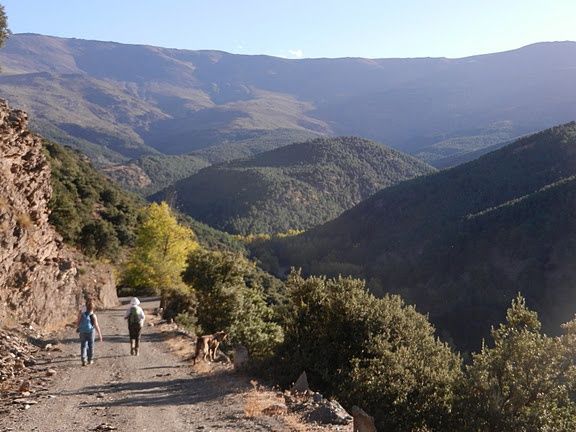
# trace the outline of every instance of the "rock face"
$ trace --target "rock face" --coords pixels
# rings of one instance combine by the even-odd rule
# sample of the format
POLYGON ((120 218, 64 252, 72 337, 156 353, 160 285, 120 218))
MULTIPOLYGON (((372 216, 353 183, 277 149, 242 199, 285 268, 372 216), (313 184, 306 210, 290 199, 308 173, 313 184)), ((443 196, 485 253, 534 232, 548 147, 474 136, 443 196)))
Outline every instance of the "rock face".
POLYGON ((34 322, 48 329, 60 327, 75 314, 85 294, 91 295, 99 306, 111 306, 117 302, 112 269, 107 266, 92 264, 78 252, 63 244, 62 239, 48 222, 49 213, 48 204, 52 192, 50 184, 50 169, 42 150, 42 140, 27 129, 27 114, 19 110, 11 110, 4 101, 0 101, 0 327, 17 319, 34 322))

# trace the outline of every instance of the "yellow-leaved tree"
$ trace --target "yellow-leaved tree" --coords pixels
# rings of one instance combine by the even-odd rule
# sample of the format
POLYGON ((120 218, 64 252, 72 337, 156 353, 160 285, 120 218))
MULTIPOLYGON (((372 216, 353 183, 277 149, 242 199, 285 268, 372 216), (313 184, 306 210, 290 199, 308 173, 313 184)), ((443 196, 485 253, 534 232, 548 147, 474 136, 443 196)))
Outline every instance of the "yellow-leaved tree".
POLYGON ((163 307, 170 291, 185 288, 181 275, 186 265, 186 260, 190 252, 199 247, 196 237, 191 228, 179 225, 168 204, 163 202, 159 204, 153 203, 147 207, 142 225, 138 228, 136 244, 131 256, 126 265, 123 275, 123 284, 145 292, 152 292, 161 296, 161 306, 163 307))

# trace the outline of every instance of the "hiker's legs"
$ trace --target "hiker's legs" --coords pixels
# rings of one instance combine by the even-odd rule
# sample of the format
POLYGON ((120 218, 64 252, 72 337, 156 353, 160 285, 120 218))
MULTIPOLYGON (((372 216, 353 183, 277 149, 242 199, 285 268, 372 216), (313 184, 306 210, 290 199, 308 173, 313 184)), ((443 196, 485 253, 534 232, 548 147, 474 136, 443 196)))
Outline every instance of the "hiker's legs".
POLYGON ((82 333, 79 334, 80 338, 80 351, 82 364, 85 364, 86 362, 87 357, 87 353, 89 334, 80 332, 82 333))
POLYGON ((141 329, 140 325, 136 324, 131 324, 130 323, 129 328, 131 347, 131 354, 134 355, 138 355, 139 353, 139 343, 141 331, 141 329))
POLYGON ((93 355, 95 336, 94 331, 91 331, 93 332, 87 334, 88 338, 87 345, 87 359, 89 363, 92 361, 93 355))
POLYGON ((135 346, 135 355, 139 355, 139 347, 141 332, 141 328, 138 324, 136 331, 135 346))

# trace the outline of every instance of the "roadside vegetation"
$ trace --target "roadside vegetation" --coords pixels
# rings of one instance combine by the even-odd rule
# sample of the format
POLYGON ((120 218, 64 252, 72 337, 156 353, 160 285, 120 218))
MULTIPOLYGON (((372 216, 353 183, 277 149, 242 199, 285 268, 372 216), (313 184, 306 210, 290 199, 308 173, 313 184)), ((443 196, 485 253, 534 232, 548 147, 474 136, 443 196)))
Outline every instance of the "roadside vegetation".
MULTIPOLYGON (((359 277, 305 276, 293 269, 284 282, 264 272, 247 257, 239 239, 220 233, 220 237, 210 235, 214 231, 174 212, 166 203, 146 204, 138 198, 124 193, 103 177, 95 176, 89 162, 76 153, 54 144, 46 143, 53 174, 52 221, 66 240, 96 258, 112 260, 120 264, 123 289, 135 294, 157 294, 161 296, 164 315, 199 335, 224 330, 229 334, 228 349, 242 343, 251 355, 251 372, 286 387, 305 370, 313 388, 342 402, 346 408, 357 404, 376 418, 378 429, 404 432, 445 431, 479 432, 506 431, 566 431, 576 429, 576 320, 563 324, 561 336, 550 336, 543 332, 538 315, 527 307, 525 300, 520 294, 513 300, 504 321, 494 329, 477 352, 460 354, 453 346, 439 339, 428 317, 396 295, 374 296, 359 277), (204 235, 212 241, 201 240, 204 235)), ((248 236, 242 241, 259 243, 265 239, 258 236, 248 236)))

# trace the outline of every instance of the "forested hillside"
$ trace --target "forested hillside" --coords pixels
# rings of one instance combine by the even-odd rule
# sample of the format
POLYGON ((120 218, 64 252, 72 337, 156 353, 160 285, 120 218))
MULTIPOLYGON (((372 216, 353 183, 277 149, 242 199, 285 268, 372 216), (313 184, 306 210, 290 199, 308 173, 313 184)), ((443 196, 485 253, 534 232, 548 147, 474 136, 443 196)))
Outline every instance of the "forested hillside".
POLYGON ((128 189, 137 191, 145 195, 149 195, 197 172, 202 168, 214 163, 219 163, 252 156, 252 155, 277 148, 297 142, 302 142, 317 137, 317 134, 304 131, 284 130, 255 132, 245 139, 215 145, 183 155, 147 155, 123 164, 115 164, 101 168, 107 175, 128 189))
POLYGON ((236 55, 218 51, 194 51, 52 37, 30 34, 12 35, 0 56, 3 72, 0 78, 0 96, 32 113, 33 127, 45 137, 79 148, 99 164, 118 163, 150 154, 184 154, 222 144, 235 153, 234 143, 240 143, 242 154, 251 146, 247 141, 275 141, 292 134, 299 141, 299 135, 355 135, 385 143, 429 161, 477 150, 576 118, 576 108, 573 102, 576 96, 572 72, 576 66, 576 42, 537 43, 514 51, 463 58, 366 59, 358 58, 292 60, 267 56, 236 55))
POLYGON ((528 303, 539 311, 547 328, 558 328, 558 324, 569 320, 576 304, 576 272, 572 261, 576 251, 576 123, 570 123, 525 138, 470 163, 431 175, 414 179, 383 190, 333 221, 296 237, 278 240, 254 246, 257 255, 272 268, 279 272, 290 266, 302 266, 306 272, 318 274, 350 274, 366 278, 369 289, 380 295, 386 292, 400 293, 421 310, 427 312, 442 331, 462 348, 475 347, 492 325, 501 320, 506 307, 518 291, 526 295, 528 303))
MULTIPOLYGON (((49 204, 51 210, 50 221, 68 244, 74 245, 90 256, 116 260, 125 248, 133 246, 135 231, 140 222, 141 212, 146 203, 142 198, 126 192, 94 169, 88 159, 78 152, 46 140, 44 146, 51 169, 51 183, 53 190, 52 198, 49 204)), ((181 221, 193 229, 201 244, 213 248, 242 251, 242 245, 227 234, 218 231, 182 214, 181 221)))
POLYGON ((174 200, 181 211, 216 228, 233 233, 250 234, 283 232, 294 229, 305 229, 329 220, 381 189, 403 180, 433 172, 433 168, 411 157, 376 143, 357 138, 320 139, 294 144, 260 154, 251 158, 212 166, 205 169, 152 197, 159 200, 169 197, 174 200))

